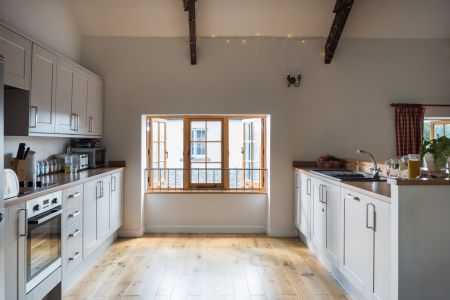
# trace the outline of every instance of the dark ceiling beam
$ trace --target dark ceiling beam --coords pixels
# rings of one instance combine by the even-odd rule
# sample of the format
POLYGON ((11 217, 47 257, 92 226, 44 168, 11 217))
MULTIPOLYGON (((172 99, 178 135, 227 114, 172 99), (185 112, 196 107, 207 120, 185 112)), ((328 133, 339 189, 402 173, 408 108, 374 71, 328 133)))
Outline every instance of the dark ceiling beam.
POLYGON ((184 8, 184 10, 188 12, 189 34, 190 53, 190 57, 191 65, 196 65, 197 61, 197 50, 196 43, 197 39, 196 34, 196 9, 195 4, 196 0, 183 0, 184 8))
POLYGON ((352 7, 354 0, 337 0, 333 12, 336 14, 325 46, 325 64, 330 64, 332 60, 334 55, 341 36, 344 30, 345 25, 352 7))

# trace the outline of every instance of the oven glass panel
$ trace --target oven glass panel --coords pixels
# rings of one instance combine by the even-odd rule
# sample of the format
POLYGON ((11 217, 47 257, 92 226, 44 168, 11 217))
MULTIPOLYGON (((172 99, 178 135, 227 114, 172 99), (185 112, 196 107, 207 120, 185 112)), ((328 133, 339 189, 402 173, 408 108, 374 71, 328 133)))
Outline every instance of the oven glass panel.
POLYGON ((54 262, 61 257, 61 214, 39 224, 28 224, 27 258, 27 281, 29 281, 54 262))

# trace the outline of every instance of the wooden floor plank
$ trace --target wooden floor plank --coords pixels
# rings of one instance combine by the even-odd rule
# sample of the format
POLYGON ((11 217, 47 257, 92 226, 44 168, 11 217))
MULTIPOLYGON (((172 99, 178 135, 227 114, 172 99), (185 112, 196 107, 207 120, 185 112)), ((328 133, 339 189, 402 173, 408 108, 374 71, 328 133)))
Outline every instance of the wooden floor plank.
POLYGON ((109 248, 87 276, 83 278, 64 295, 64 300, 85 299, 125 299, 129 300, 148 299, 170 299, 174 300, 199 299, 249 300, 272 299, 288 300, 333 299, 349 299, 347 294, 318 262, 298 239, 284 238, 272 238, 259 234, 150 234, 138 239, 119 239, 109 248))

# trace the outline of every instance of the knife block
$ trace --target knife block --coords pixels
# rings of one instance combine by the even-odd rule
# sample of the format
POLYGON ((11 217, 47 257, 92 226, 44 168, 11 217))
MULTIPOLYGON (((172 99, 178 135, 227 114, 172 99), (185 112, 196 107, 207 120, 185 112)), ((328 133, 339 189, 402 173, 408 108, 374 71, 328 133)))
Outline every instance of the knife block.
POLYGON ((13 159, 11 162, 11 166, 12 170, 16 173, 19 181, 24 181, 26 176, 25 172, 26 166, 26 161, 24 160, 13 159))

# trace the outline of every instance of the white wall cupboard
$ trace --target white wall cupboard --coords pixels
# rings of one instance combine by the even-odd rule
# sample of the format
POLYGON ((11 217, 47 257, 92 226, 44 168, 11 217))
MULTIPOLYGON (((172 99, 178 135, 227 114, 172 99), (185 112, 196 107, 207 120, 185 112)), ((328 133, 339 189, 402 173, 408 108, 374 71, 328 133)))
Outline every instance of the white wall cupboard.
POLYGON ((58 58, 57 55, 42 47, 36 44, 33 44, 32 69, 32 80, 30 98, 30 118, 29 131, 39 133, 54 133, 55 127, 55 116, 56 94, 56 78, 58 58))
POLYGON ((60 136, 101 136, 103 132, 103 94, 104 83, 102 79, 73 62, 26 38, 22 35, 0 24, 0 55, 5 56, 5 84, 25 90, 30 90, 30 95, 20 94, 21 98, 26 97, 25 101, 5 101, 5 105, 8 111, 24 111, 29 103, 29 114, 25 113, 19 117, 4 124, 6 128, 21 128, 14 131, 6 130, 7 134, 24 135, 47 135, 56 134, 60 136), (23 128, 19 125, 23 123, 28 127, 23 128))
POLYGON ((391 234, 390 213, 391 208, 390 204, 361 194, 329 182, 297 171, 295 178, 301 177, 300 191, 295 196, 296 206, 295 219, 306 243, 325 265, 332 272, 339 272, 351 285, 358 294, 356 298, 384 300, 390 299, 391 288, 390 283, 391 266, 390 247, 391 234), (310 227, 310 240, 307 234, 310 227))
POLYGON ((1 25, 0 26, 0 55, 3 55, 5 59, 5 84, 14 87, 26 90, 30 90, 31 72, 32 42, 13 31, 1 25))

